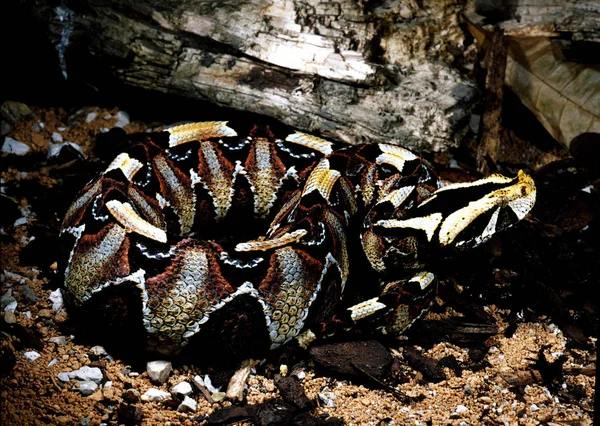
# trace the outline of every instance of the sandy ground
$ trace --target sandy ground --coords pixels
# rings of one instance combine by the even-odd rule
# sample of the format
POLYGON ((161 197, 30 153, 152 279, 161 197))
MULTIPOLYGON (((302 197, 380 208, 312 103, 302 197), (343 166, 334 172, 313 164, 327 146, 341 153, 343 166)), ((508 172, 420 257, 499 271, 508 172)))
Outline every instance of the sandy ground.
MULTIPOLYGON (((283 370, 296 377, 313 406, 304 420, 295 420, 297 424, 330 424, 367 425, 413 424, 444 425, 504 424, 509 425, 567 424, 592 425, 595 378, 594 337, 587 336, 587 347, 576 349, 550 316, 541 316, 515 324, 509 311, 492 305, 484 307, 499 332, 481 341, 479 348, 442 340, 421 346, 418 336, 387 346, 395 360, 389 376, 379 385, 354 378, 341 378, 318 367, 309 354, 297 365, 280 366, 280 358, 268 359, 253 369, 246 381, 242 401, 220 400, 224 394, 208 387, 201 389, 193 384, 194 377, 207 375, 207 371, 193 365, 177 365, 165 383, 152 382, 144 368, 134 367, 88 346, 76 344, 73 335, 65 334, 68 313, 49 299, 57 283, 51 255, 46 268, 19 257, 32 242, 31 227, 47 226, 51 231, 57 228, 57 218, 49 218, 37 212, 26 189, 33 181, 39 189, 58 191, 62 182, 53 177, 55 166, 47 162, 46 157, 52 139, 77 143, 86 157, 90 157, 95 134, 117 123, 117 109, 87 108, 76 114, 58 109, 31 107, 32 115, 22 114, 9 125, 7 136, 28 146, 31 150, 19 161, 13 161, 15 155, 2 153, 6 168, 1 169, 2 191, 11 198, 18 217, 3 220, 1 232, 2 242, 1 296, 3 296, 0 342, 0 412, 2 425, 56 424, 61 425, 110 424, 179 425, 204 424, 211 413, 230 405, 259 404, 281 397, 273 375, 283 370), (146 402, 139 399, 150 387, 167 391, 184 380, 192 384, 191 398, 198 404, 194 412, 179 412, 180 402, 175 394, 161 402, 146 402), (99 368, 102 374, 96 390, 86 397, 76 390, 77 380, 63 381, 57 375, 77 370, 85 366, 99 368), (407 358, 406 345, 439 368, 443 379, 432 380, 407 358), (548 381, 547 371, 540 367, 540 358, 549 367, 560 358, 562 369, 548 381)), ((430 315, 429 320, 445 315, 460 319, 461 313, 441 310, 430 315)), ((143 130, 149 123, 132 122, 124 126, 127 131, 143 130)), ((239 424, 253 424, 253 420, 244 420, 239 424)), ((276 424, 254 418, 254 422, 276 424)))

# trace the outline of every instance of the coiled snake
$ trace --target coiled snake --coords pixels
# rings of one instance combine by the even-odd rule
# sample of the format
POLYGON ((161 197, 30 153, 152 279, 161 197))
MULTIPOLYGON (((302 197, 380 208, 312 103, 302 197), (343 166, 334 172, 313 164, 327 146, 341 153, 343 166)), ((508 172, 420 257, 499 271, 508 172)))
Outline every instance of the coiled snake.
POLYGON ((137 134, 125 151, 116 156, 104 172, 81 191, 64 216, 61 235, 70 249, 63 288, 69 307, 85 314, 91 305, 101 303, 104 310, 122 310, 108 294, 126 287, 135 297, 139 320, 149 348, 164 354, 176 353, 208 328, 223 334, 225 340, 236 340, 227 334, 244 333, 252 341, 264 340, 266 347, 276 348, 296 338, 301 346, 336 329, 366 323, 386 333, 401 334, 426 310, 434 294, 435 276, 428 268, 432 259, 452 250, 474 247, 521 220, 531 209, 537 196, 533 179, 521 170, 515 178, 493 175, 474 182, 440 186, 434 171, 422 158, 401 147, 385 144, 348 146, 337 149, 328 141, 298 132, 280 141, 266 128, 256 128, 244 139, 224 122, 202 122, 173 127, 159 133, 137 134))

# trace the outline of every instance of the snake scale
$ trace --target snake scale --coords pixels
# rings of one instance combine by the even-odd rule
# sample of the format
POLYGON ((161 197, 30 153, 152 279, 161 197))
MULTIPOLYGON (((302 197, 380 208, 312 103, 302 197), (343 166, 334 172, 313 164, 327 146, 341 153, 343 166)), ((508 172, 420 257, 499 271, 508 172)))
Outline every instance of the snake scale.
MULTIPOLYGON (((401 334, 426 311, 435 294, 436 278, 429 266, 435 258, 481 244, 497 232, 516 224, 533 208, 536 192, 532 178, 521 170, 514 179, 497 174, 472 182, 442 186, 428 162, 402 147, 382 143, 339 147, 325 140, 298 132, 279 140, 268 128, 256 127, 244 138, 224 122, 201 122, 172 127, 164 131, 131 135, 129 144, 98 177, 86 185, 65 213, 60 234, 71 253, 66 261, 63 291, 69 308, 84 316, 107 311, 137 322, 148 348, 163 354, 175 354, 191 342, 207 345, 202 331, 210 330, 233 349, 243 351, 248 344, 273 349, 294 340, 303 346, 338 329, 364 324, 389 334, 401 334)), ((120 320, 107 320, 106 326, 119 327, 120 320)))

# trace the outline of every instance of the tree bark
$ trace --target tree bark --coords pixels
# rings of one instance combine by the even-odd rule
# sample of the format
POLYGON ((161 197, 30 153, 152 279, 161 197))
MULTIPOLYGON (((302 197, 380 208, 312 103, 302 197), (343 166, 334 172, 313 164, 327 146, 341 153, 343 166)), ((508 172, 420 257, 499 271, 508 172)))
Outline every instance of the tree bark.
POLYGON ((399 144, 418 150, 439 151, 458 144, 468 124, 471 109, 477 98, 477 90, 472 82, 447 64, 462 59, 464 37, 457 14, 465 4, 464 0, 451 0, 423 6, 415 0, 366 2, 347 0, 324 2, 313 0, 279 1, 272 0, 220 1, 187 0, 166 2, 157 0, 117 0, 67 2, 54 8, 48 0, 27 0, 42 25, 47 27, 56 46, 65 77, 74 66, 71 50, 88 50, 101 67, 129 85, 207 100, 223 106, 267 115, 299 129, 349 143, 384 142, 399 144))

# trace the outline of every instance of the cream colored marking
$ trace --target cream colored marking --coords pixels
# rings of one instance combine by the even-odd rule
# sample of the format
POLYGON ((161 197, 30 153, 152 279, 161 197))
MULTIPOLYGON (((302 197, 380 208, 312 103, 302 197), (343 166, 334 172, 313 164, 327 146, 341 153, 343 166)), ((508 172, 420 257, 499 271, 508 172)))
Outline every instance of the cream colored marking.
POLYGON ((386 305, 378 301, 378 297, 377 297, 364 301, 347 309, 352 312, 350 313, 352 320, 356 322, 361 319, 371 315, 376 312, 382 309, 386 308, 386 305))
POLYGON ((105 174, 110 171, 117 169, 121 169, 123 173, 130 182, 134 175, 143 167, 143 163, 138 160, 134 158, 130 158, 127 153, 120 153, 110 164, 104 173, 105 174))
POLYGON ((440 228, 439 239, 441 245, 447 245, 453 242, 460 232, 466 228, 477 217, 496 206, 503 207, 507 205, 512 207, 511 203, 519 208, 519 213, 515 212, 519 219, 523 218, 533 206, 535 202, 536 190, 533 179, 523 171, 519 171, 516 183, 508 187, 503 188, 490 192, 480 199, 470 202, 467 206, 452 213, 445 219, 440 228))
POLYGON ((400 172, 402 172, 405 162, 417 159, 419 158, 416 155, 410 151, 404 148, 398 146, 385 144, 380 144, 378 145, 382 153, 376 159, 376 163, 379 164, 385 163, 393 166, 400 172))
POLYGON ((206 182, 206 179, 202 179, 206 188, 210 193, 215 210, 215 219, 220 220, 226 216, 230 208, 234 192, 233 185, 233 176, 227 176, 221 167, 218 156, 213 147, 210 143, 201 144, 201 149, 210 174, 210 182, 206 182))
POLYGON ((429 216, 419 217, 403 220, 392 219, 386 220, 381 220, 376 223, 377 226, 381 226, 385 228, 409 228, 422 230, 426 233, 428 241, 431 241, 436 230, 443 218, 441 213, 434 213, 429 216))
POLYGON ((94 183, 87 191, 75 200, 68 209, 64 217, 61 227, 69 226, 71 221, 74 214, 85 205, 101 190, 102 186, 102 179, 97 179, 94 183))
POLYGON ((283 181, 276 176, 274 167, 271 164, 271 157, 270 144, 267 140, 257 139, 255 143, 256 173, 248 174, 251 176, 254 196, 254 212, 259 217, 265 217, 269 212, 273 204, 277 197, 277 193, 283 181))
POLYGON ((298 241, 308 233, 305 229, 299 229, 290 233, 286 233, 278 237, 271 239, 262 241, 258 240, 255 240, 237 244, 235 250, 239 252, 254 251, 263 251, 284 246, 298 241))
POLYGON ((133 209, 129 203, 122 203, 117 200, 112 200, 106 203, 106 206, 110 212, 121 225, 123 225, 128 232, 134 232, 160 242, 167 242, 167 237, 165 231, 154 226, 139 216, 133 209))
POLYGON ((218 137, 228 137, 237 136, 237 133, 233 129, 226 126, 227 122, 200 122, 181 125, 172 127, 165 130, 170 134, 169 139, 169 146, 173 147, 192 141, 201 141, 209 138, 218 137))
POLYGON ((285 140, 296 144, 301 145, 314 150, 321 153, 325 155, 330 155, 333 151, 333 143, 327 141, 318 137, 300 132, 297 131, 296 133, 288 135, 285 140))
POLYGON ((448 184, 436 190, 436 192, 429 198, 421 203, 419 207, 425 205, 433 200, 437 197, 437 194, 442 193, 446 191, 469 187, 482 185, 490 183, 501 184, 505 184, 510 182, 514 180, 514 178, 510 178, 499 174, 493 174, 487 177, 472 182, 468 182, 454 183, 448 184))
POLYGON ((178 217, 181 229, 180 234, 185 235, 189 234, 194 223, 195 209, 195 193, 192 188, 183 186, 181 181, 177 177, 174 171, 169 165, 166 159, 161 154, 153 159, 153 161, 158 172, 162 177, 168 186, 166 194, 167 198, 171 198, 168 203, 175 211, 178 217))
POLYGON ((392 191, 388 194, 379 200, 377 204, 380 204, 387 201, 391 202, 394 207, 396 208, 402 204, 408 197, 415 188, 415 186, 406 186, 392 191))
POLYGON ((420 283, 419 284, 422 291, 423 290, 427 288, 434 281, 435 277, 433 273, 425 271, 422 271, 417 273, 408 281, 420 283))
POLYGON ((302 195, 303 196, 315 190, 319 191, 324 199, 328 200, 332 189, 336 181, 341 177, 341 173, 339 171, 330 169, 330 165, 328 159, 322 159, 310 174, 303 190, 302 195))

